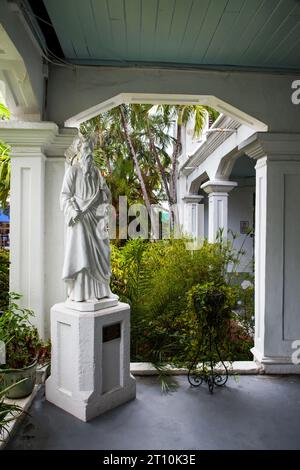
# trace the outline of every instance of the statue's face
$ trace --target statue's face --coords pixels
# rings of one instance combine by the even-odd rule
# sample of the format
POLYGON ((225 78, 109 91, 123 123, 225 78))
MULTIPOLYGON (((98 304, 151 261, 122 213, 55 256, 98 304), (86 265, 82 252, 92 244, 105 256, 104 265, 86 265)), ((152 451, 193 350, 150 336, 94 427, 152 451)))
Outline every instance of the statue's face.
POLYGON ((91 147, 88 143, 83 143, 82 147, 81 148, 81 162, 83 166, 84 166, 86 170, 89 170, 93 164, 93 155, 91 147))

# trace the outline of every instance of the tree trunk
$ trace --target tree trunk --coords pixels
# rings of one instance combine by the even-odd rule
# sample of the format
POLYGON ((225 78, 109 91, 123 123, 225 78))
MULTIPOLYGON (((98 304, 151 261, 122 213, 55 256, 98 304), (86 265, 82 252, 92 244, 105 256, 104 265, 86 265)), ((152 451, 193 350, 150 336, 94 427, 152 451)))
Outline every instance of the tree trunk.
POLYGON ((182 147, 182 125, 177 122, 177 133, 176 140, 174 144, 173 152, 172 157, 172 161, 170 179, 170 190, 172 203, 174 207, 171 211, 171 228, 174 232, 175 227, 178 222, 178 216, 176 208, 177 200, 177 190, 178 168, 178 158, 180 154, 182 147))
POLYGON ((167 175, 165 169, 162 164, 156 148, 153 136, 148 128, 148 133, 150 145, 151 150, 153 154, 161 175, 164 187, 168 201, 170 208, 172 204, 172 200, 169 188, 168 180, 167 175))
POLYGON ((144 200, 149 217, 151 220, 151 206, 146 187, 142 173, 132 141, 130 135, 124 111, 124 105, 120 105, 119 107, 121 118, 122 124, 126 139, 128 147, 134 163, 135 168, 140 184, 144 200))

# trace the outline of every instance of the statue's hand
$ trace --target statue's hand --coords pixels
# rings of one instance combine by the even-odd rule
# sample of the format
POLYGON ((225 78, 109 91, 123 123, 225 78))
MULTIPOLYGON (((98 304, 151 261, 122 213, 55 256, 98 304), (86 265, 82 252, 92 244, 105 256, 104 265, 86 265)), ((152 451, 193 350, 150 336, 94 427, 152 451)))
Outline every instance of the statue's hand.
POLYGON ((81 218, 83 214, 81 210, 80 212, 78 212, 74 219, 74 221, 75 223, 79 221, 81 218))
POLYGON ((83 214, 83 212, 81 211, 76 211, 76 215, 74 217, 73 215, 72 222, 73 222, 72 225, 75 225, 81 218, 83 214))

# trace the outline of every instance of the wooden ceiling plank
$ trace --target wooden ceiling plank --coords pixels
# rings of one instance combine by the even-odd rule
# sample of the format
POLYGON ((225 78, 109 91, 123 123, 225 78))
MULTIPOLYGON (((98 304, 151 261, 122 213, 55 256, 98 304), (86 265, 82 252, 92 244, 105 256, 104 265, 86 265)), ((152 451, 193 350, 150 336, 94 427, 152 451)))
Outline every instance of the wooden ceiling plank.
POLYGON ((160 62, 162 62, 174 59, 174 53, 173 46, 170 40, 170 33, 173 23, 176 5, 176 0, 159 0, 155 39, 153 47, 153 54, 158 57, 160 62))
MULTIPOLYGON (((294 27, 290 31, 286 37, 282 40, 269 56, 265 62, 268 65, 279 64, 283 65, 285 63, 286 57, 293 53, 293 50, 298 43, 299 46, 300 32, 300 18, 294 27)), ((288 60, 286 62, 288 65, 288 60)), ((299 68, 299 63, 298 66, 299 68)))
POLYGON ((223 40, 221 47, 216 54, 215 61, 224 61, 225 64, 231 64, 232 59, 231 56, 231 52, 236 45, 248 24, 249 20, 253 16, 260 5, 262 0, 244 0, 244 4, 241 4, 241 8, 236 18, 233 26, 231 30, 227 34, 227 35, 223 40))
POLYGON ((244 61, 251 63, 256 62, 260 63, 266 55, 266 53, 270 46, 269 38, 272 37, 273 33, 278 30, 289 14, 289 13, 293 8, 295 4, 294 0, 281 0, 273 10, 273 11, 261 29, 258 33, 249 47, 244 53, 243 56, 244 61))
POLYGON ((126 0, 126 9, 127 13, 126 17, 127 25, 128 52, 127 56, 128 60, 137 61, 141 59, 140 53, 141 53, 141 0, 126 0))
POLYGON ((148 61, 153 60, 153 50, 155 34, 155 30, 156 20, 158 9, 158 0, 152 0, 150 3, 149 0, 142 0, 141 5, 142 12, 141 29, 141 43, 140 47, 141 53, 141 61, 148 61))
POLYGON ((245 51, 249 48, 257 35, 260 32, 264 25, 268 20, 279 0, 276 0, 276 4, 273 0, 264 0, 252 18, 248 18, 248 24, 245 29, 243 33, 237 42, 235 47, 232 52, 232 59, 234 63, 243 64, 243 55, 245 51))
POLYGON ((227 5, 227 0, 221 0, 217 2, 211 0, 207 12, 204 22, 202 23, 202 27, 192 49, 191 58, 194 63, 201 63, 202 59, 206 52, 210 44, 223 14, 227 5))
POLYGON ((62 3, 59 14, 57 14, 57 0, 44 0, 45 6, 54 28, 62 49, 65 56, 66 57, 72 58, 76 57, 73 50, 73 47, 70 35, 65 33, 69 28, 70 23, 70 19, 67 13, 67 3, 62 3))
POLYGON ((128 54, 127 31, 125 17, 125 9, 124 0, 109 0, 107 3, 108 7, 110 23, 111 23, 112 39, 113 47, 115 51, 117 51, 119 58, 118 60, 125 60, 128 54))
POLYGON ((202 25, 205 20, 209 5, 210 5, 210 0, 194 0, 189 18, 188 19, 185 31, 182 38, 181 43, 178 49, 178 53, 177 58, 189 62, 190 60, 192 50, 196 40, 201 31, 202 25))
POLYGON ((176 2, 174 14, 172 23, 170 29, 169 36, 169 40, 170 48, 172 49, 174 58, 175 59, 177 55, 177 52, 180 47, 184 33, 185 33, 191 9, 193 2, 192 0, 186 0, 183 2, 177 0, 176 2))
POLYGON ((215 62, 215 58, 222 45, 223 39, 231 30, 239 13, 235 12, 227 12, 225 11, 221 18, 220 23, 219 23, 214 35, 209 46, 202 59, 202 62, 208 64, 212 64, 215 62))
POLYGON ((98 36, 100 41, 104 56, 100 58, 115 60, 116 52, 113 46, 112 39, 112 35, 111 26, 109 18, 109 14, 106 0, 91 0, 91 6, 94 13, 98 36))

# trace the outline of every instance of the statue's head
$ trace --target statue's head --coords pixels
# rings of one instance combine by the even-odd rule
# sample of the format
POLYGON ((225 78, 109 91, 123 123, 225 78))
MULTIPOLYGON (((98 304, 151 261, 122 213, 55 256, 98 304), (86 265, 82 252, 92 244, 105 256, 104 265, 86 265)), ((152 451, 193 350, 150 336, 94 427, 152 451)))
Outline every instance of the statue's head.
POLYGON ((80 163, 85 172, 87 172, 93 167, 94 163, 93 155, 94 145, 92 140, 86 139, 82 139, 80 146, 80 163))

